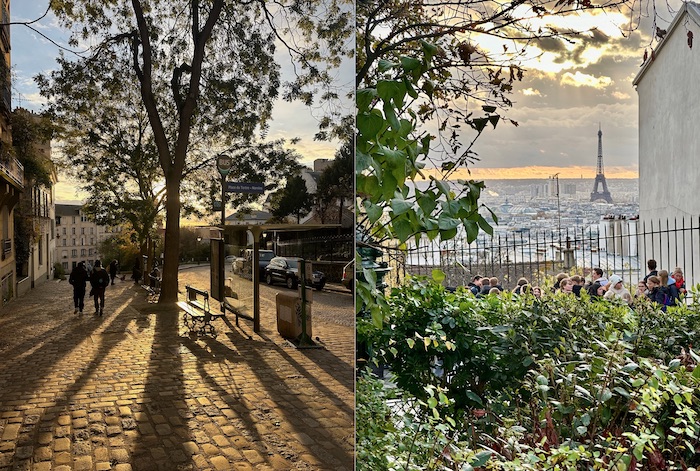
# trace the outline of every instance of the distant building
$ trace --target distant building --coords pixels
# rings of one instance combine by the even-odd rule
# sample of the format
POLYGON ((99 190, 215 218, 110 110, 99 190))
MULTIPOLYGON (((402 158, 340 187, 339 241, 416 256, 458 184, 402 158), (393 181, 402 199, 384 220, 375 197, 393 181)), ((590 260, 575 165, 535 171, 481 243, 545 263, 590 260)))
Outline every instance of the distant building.
MULTIPOLYGON (((700 6, 692 2, 684 2, 668 28, 666 34, 644 63, 634 80, 639 100, 639 223, 645 232, 666 227, 666 221, 670 221, 669 227, 674 228, 674 221, 681 227, 681 220, 685 219, 687 225, 700 216, 700 200, 697 196, 697 187, 700 180, 700 167, 697 163, 700 147, 698 124, 694 117, 700 115, 700 96, 694 92, 694 77, 700 76, 700 6)), ((646 257, 658 260, 661 268, 672 269, 677 265, 685 264, 686 277, 696 282, 700 281, 700 251, 696 248, 686 247, 674 237, 662 238, 661 234, 655 238, 647 238, 644 253, 646 257)))
MULTIPOLYGON (((112 236, 120 233, 121 228, 117 227, 112 228, 99 225, 92 221, 83 213, 81 205, 61 204, 55 204, 56 217, 56 253, 57 259, 62 265, 64 270, 69 272, 76 266, 79 261, 85 261, 91 265, 100 258, 99 247, 100 243, 112 236)), ((100 260, 104 263, 109 261, 100 260)))
POLYGON ((315 161, 314 159, 313 171, 316 172, 320 173, 322 172, 332 164, 334 160, 332 159, 316 159, 315 161))

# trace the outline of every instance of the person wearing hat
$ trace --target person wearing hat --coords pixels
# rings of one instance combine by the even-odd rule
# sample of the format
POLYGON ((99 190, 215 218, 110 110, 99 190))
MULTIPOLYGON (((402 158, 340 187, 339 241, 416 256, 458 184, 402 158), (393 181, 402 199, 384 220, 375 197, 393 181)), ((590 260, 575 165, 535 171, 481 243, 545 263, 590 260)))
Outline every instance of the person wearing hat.
POLYGON ((611 300, 614 299, 621 299, 625 301, 628 305, 632 305, 632 298, 630 292, 624 287, 622 278, 618 275, 611 275, 609 282, 609 286, 603 298, 611 300))

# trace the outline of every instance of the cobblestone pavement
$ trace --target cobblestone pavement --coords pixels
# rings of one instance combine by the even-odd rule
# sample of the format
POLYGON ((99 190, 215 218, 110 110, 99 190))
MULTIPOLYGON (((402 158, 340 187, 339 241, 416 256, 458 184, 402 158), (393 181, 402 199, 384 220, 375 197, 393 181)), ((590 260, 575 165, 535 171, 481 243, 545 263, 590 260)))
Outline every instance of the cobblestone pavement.
MULTIPOLYGON (((105 317, 96 317, 89 302, 83 315, 73 314, 71 288, 67 282, 48 281, 0 310, 0 470, 75 471, 111 470, 349 470, 353 469, 354 416, 353 374, 354 328, 341 322, 315 321, 313 334, 325 348, 297 350, 276 333, 274 303, 263 301, 260 334, 253 333, 251 322, 242 319, 237 327, 232 319, 216 320, 217 338, 190 338, 177 310, 147 303, 145 290, 126 281, 107 288, 105 317)), ((207 266, 181 272, 179 283, 208 281, 207 266)), ((354 317, 351 296, 344 301, 334 298, 337 319, 354 317)))

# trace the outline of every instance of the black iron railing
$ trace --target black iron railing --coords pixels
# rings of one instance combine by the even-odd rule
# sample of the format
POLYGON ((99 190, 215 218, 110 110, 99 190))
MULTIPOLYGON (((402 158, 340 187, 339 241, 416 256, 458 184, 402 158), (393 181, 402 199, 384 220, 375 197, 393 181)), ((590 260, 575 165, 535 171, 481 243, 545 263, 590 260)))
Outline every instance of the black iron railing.
POLYGON ((437 267, 446 273, 445 286, 466 285, 474 275, 498 277, 505 288, 513 288, 520 277, 526 278, 533 284, 540 284, 561 272, 589 277, 593 268, 601 267, 607 277, 617 273, 632 286, 647 273, 647 259, 656 259, 659 270, 666 269, 671 273, 677 266, 684 270, 687 287, 700 282, 700 217, 652 221, 620 218, 605 219, 595 226, 557 230, 537 229, 512 231, 496 231, 492 237, 483 234, 471 245, 462 237, 439 243, 422 240, 417 244, 409 244, 406 250, 385 250, 385 258, 392 268, 389 280, 390 285, 400 284, 406 275, 429 275, 437 267))

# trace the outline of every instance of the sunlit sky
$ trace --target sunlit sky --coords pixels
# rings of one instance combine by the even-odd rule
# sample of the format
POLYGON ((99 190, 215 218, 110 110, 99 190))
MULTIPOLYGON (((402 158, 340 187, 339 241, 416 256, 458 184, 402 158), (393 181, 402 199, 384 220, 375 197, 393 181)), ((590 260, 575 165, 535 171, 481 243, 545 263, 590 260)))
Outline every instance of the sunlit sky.
MULTIPOLYGON (((507 113, 507 117, 519 123, 518 128, 502 120, 496 130, 490 129, 481 136, 475 148, 480 160, 470 167, 472 178, 544 178, 558 172, 565 178, 594 178, 596 169, 598 129, 602 129, 605 173, 608 178, 636 178, 638 174, 638 97, 632 82, 642 63, 645 48, 649 49, 651 28, 648 18, 634 31, 624 31, 629 18, 620 14, 608 13, 604 15, 580 15, 566 19, 547 19, 561 27, 570 27, 579 30, 598 29, 570 42, 547 40, 528 48, 523 81, 514 83, 513 106, 507 113)), ((35 74, 53 69, 59 49, 23 26, 12 26, 12 57, 14 77, 13 105, 39 111, 41 100, 32 79, 35 74)), ((304 106, 278 102, 269 138, 301 136, 302 140, 296 147, 308 165, 316 158, 332 158, 338 144, 314 142, 312 137, 317 128, 317 121, 304 106)), ((12 21, 37 18, 44 11, 46 2, 23 2, 12 3, 12 21)), ((66 36, 50 16, 34 26, 64 45, 66 36)), ((61 182, 57 187, 58 201, 77 199, 71 182, 61 182)), ((657 9, 657 23, 664 27, 674 16, 664 5, 657 9)), ((353 72, 350 65, 338 77, 352 86, 353 72)), ((489 38, 478 43, 482 48, 501 48, 500 44, 489 38)))
MULTIPOLYGON (((46 73, 56 68, 56 59, 60 49, 35 32, 22 25, 12 25, 11 30, 12 49, 11 54, 13 76, 12 107, 21 107, 34 111, 40 111, 44 103, 32 78, 40 73, 46 73)), ((302 162, 312 168, 314 159, 332 159, 340 143, 314 141, 313 136, 317 132, 321 111, 314 111, 299 103, 290 103, 279 100, 276 104, 270 130, 267 137, 271 140, 282 138, 289 140, 298 137, 302 139, 293 146, 302 157, 302 162)), ((11 3, 11 22, 33 20, 41 16, 46 10, 49 0, 39 1, 20 0, 11 3)), ((59 27, 54 16, 50 14, 45 18, 31 25, 62 46, 67 46, 68 33, 59 27)), ((59 175, 59 182, 56 186, 56 197, 59 202, 79 203, 84 196, 76 193, 75 183, 59 175)), ((354 86, 354 76, 352 66, 349 62, 337 72, 338 84, 350 91, 354 86)), ((285 66, 290 61, 281 55, 279 59, 283 66, 283 80, 287 79, 284 74, 289 73, 285 66)))
MULTIPOLYGON (((545 21, 561 30, 589 31, 570 42, 550 39, 528 46, 522 66, 525 70, 523 82, 515 82, 511 97, 514 106, 506 111, 506 116, 518 123, 517 128, 502 119, 495 131, 489 127, 474 146, 480 160, 469 166, 472 178, 544 178, 558 172, 564 178, 595 178, 597 162, 599 125, 603 133, 602 144, 605 175, 609 178, 638 178, 638 95, 632 83, 642 64, 645 49, 649 49, 652 29, 650 18, 643 18, 637 28, 629 29, 629 17, 620 13, 610 12, 603 14, 580 14, 566 18, 548 17, 532 20, 534 27, 545 26, 545 21)), ((512 44, 493 37, 476 38, 472 35, 470 39, 477 47, 492 51, 502 51, 504 44, 510 48, 512 44)), ((673 18, 666 5, 658 4, 656 23, 664 28, 673 18)))

